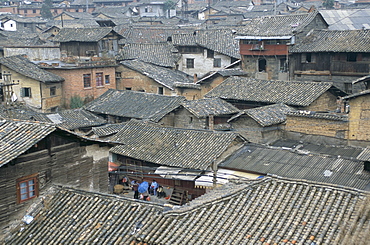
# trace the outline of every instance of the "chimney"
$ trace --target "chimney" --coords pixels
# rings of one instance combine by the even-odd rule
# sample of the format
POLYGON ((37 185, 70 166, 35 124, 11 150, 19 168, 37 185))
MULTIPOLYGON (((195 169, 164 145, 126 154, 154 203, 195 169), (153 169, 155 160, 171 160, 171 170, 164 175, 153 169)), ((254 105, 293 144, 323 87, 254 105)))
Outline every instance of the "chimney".
POLYGON ((198 80, 197 75, 195 72, 194 77, 194 83, 197 83, 198 80))

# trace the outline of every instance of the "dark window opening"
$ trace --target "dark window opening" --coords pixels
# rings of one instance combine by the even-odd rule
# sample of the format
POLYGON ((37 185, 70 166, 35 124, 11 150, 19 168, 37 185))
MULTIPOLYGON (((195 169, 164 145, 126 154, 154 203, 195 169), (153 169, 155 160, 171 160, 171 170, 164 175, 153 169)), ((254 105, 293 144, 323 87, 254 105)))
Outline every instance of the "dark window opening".
POLYGON ((207 58, 214 58, 214 51, 212 50, 207 49, 207 58))
POLYGON ((105 84, 110 84, 110 76, 109 75, 105 75, 105 84))
POLYGON ((356 62, 357 60, 357 53, 348 53, 347 56, 347 61, 350 62, 356 62))
POLYGON ((126 87, 125 90, 132 90, 132 88, 130 87, 126 87))
POLYGON ((103 73, 96 73, 96 86, 99 87, 103 86, 103 73))
POLYGON ((164 88, 162 87, 158 87, 158 94, 164 94, 164 88))
POLYGON ((31 88, 21 88, 21 97, 31 97, 31 88))
POLYGON ((83 78, 84 88, 90 88, 91 86, 91 74, 83 74, 83 78))
POLYGON ((221 67, 221 58, 215 58, 214 61, 213 67, 221 67))
POLYGON ((50 87, 50 96, 55 96, 56 94, 56 87, 54 86, 52 87, 50 87))
POLYGON ((194 59, 190 58, 186 59, 186 68, 194 68, 194 59))
POLYGON ((306 56, 306 62, 310 63, 311 61, 312 63, 312 54, 311 53, 307 53, 306 56))
POLYGON ((258 68, 259 72, 264 72, 266 69, 266 63, 267 65, 266 59, 261 59, 259 60, 258 61, 258 68))

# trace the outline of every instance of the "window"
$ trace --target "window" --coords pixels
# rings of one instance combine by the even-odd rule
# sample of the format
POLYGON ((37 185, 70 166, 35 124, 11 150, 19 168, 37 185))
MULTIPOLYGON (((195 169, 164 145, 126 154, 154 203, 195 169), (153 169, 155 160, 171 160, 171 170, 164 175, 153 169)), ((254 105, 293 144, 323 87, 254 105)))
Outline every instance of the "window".
POLYGON ((36 13, 36 9, 35 10, 34 8, 33 13, 36 13))
POLYGON ((207 49, 207 58, 214 58, 214 51, 212 50, 207 49))
POLYGON ((99 87, 103 86, 103 73, 96 73, 96 86, 99 87))
POLYGON ((158 94, 164 94, 164 88, 162 87, 158 87, 158 94))
POLYGON ((50 96, 55 96, 56 94, 56 87, 54 86, 52 87, 50 87, 50 96))
POLYGON ((21 88, 21 97, 31 97, 31 88, 21 88))
POLYGON ((38 196, 38 183, 37 178, 38 174, 35 174, 28 176, 18 179, 17 180, 17 199, 18 203, 20 203, 36 197, 38 196))
POLYGON ((79 12, 79 9, 75 9, 75 12, 79 12))
POLYGON ((110 84, 110 75, 105 75, 105 84, 110 84))
POLYGON ((221 58, 216 58, 215 57, 213 66, 216 67, 221 67, 221 58))
POLYGON ((84 88, 90 88, 91 86, 91 74, 83 74, 83 78, 84 88))
POLYGON ((345 92, 349 94, 353 93, 352 92, 352 83, 344 83, 345 87, 345 92))
POLYGON ((348 53, 347 56, 347 61, 350 62, 356 62, 357 60, 357 53, 348 53))
POLYGON ((315 57, 315 55, 311 53, 304 53, 303 55, 302 53, 301 59, 301 63, 314 63, 316 62, 315 57))
POLYGON ((187 58, 186 61, 186 68, 194 68, 194 59, 192 58, 187 58))
POLYGON ((132 88, 130 87, 126 87, 125 90, 132 90, 132 88))
POLYGON ((121 72, 116 72, 115 74, 116 78, 121 78, 122 76, 121 72))
POLYGON ((27 13, 27 10, 24 10, 24 13, 27 13))

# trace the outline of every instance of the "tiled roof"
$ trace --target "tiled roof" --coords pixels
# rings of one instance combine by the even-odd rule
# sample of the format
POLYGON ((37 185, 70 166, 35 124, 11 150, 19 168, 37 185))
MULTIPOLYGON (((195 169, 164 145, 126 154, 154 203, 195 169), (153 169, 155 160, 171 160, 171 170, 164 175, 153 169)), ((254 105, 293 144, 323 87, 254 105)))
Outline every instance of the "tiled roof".
POLYGON ((168 68, 161 67, 137 60, 126 60, 121 62, 121 64, 128 67, 133 70, 137 71, 146 76, 153 79, 155 81, 171 90, 174 90, 174 83, 189 83, 194 84, 190 76, 185 73, 181 71, 168 68))
POLYGON ((16 55, 18 56, 14 56, 4 57, 0 58, 0 64, 1 64, 16 72, 32 79, 46 83, 49 82, 63 82, 64 78, 61 77, 50 72, 44 70, 40 68, 35 64, 30 61, 26 58, 21 55, 16 55))
POLYGON ((70 130, 87 127, 98 126, 106 123, 106 120, 88 111, 81 109, 73 109, 69 110, 63 110, 57 113, 39 114, 34 116, 34 119, 38 121, 42 121, 50 123, 54 123, 56 126, 70 130))
POLYGON ((33 117, 40 113, 33 110, 25 104, 18 103, 14 103, 12 106, 8 105, 0 104, 0 118, 5 119, 10 119, 29 120, 33 120, 33 117))
POLYGON ((114 146, 110 151, 114 153, 141 160, 161 165, 191 169, 205 170, 210 168, 211 164, 227 149, 238 136, 234 133, 218 132, 202 130, 194 130, 166 127, 162 127, 152 123, 144 123, 136 120, 132 120, 127 123, 125 127, 110 139, 114 142, 119 142, 123 145, 114 146))
POLYGON ((80 243, 89 244, 130 244, 134 239, 131 233, 135 232, 135 228, 140 229, 142 225, 148 223, 155 216, 161 213, 164 206, 154 203, 141 201, 113 195, 95 193, 72 189, 65 187, 54 187, 55 189, 48 194, 43 202, 49 204, 44 207, 40 200, 39 206, 29 213, 35 218, 30 224, 25 226, 23 230, 16 231, 13 237, 8 238, 8 244, 76 244, 80 243))
POLYGON ((289 112, 294 110, 294 109, 284 104, 276 104, 272 105, 264 106, 260 107, 251 109, 247 109, 242 111, 236 115, 229 119, 229 121, 231 121, 239 117, 244 114, 249 116, 253 119, 263 127, 265 127, 278 124, 284 122, 286 119, 286 114, 289 112))
POLYGON ((250 245, 263 244, 338 244, 351 234, 354 239, 362 240, 368 238, 369 226, 369 219, 366 215, 370 208, 366 206, 366 197, 369 193, 359 192, 357 190, 334 187, 310 182, 268 178, 247 184, 234 184, 230 185, 227 192, 222 190, 209 192, 203 196, 203 202, 199 202, 196 198, 189 206, 183 206, 175 210, 166 212, 162 215, 153 217, 151 221, 144 224, 143 228, 134 235, 141 243, 154 245, 165 244, 246 244, 250 245))
POLYGON ((268 81, 242 77, 229 77, 219 85, 205 95, 205 97, 218 97, 223 99, 260 102, 271 103, 282 103, 287 105, 302 106, 308 106, 321 95, 332 87, 332 83, 326 82, 311 82, 289 81, 268 81))
POLYGON ((369 146, 364 149, 363 150, 357 157, 357 160, 364 161, 370 161, 370 148, 369 146))
POLYGON ((165 43, 146 44, 138 43, 136 44, 127 44, 122 48, 121 53, 122 58, 118 58, 123 60, 138 59, 142 61, 165 67, 175 67, 178 60, 179 60, 180 56, 177 52, 179 52, 172 45, 165 43))
MULTIPOLYGON (((13 20, 19 23, 30 23, 39 24, 43 24, 47 23, 47 21, 39 17, 27 17, 14 15, 10 15, 5 18, 13 20)), ((3 22, 5 22, 4 19, 3 22)))
POLYGON ((345 100, 355 98, 361 96, 370 94, 370 90, 365 90, 357 93, 342 97, 341 99, 345 100))
POLYGON ((110 17, 119 18, 125 18, 124 13, 128 11, 130 7, 131 6, 106 6, 102 7, 99 7, 94 10, 94 15, 103 14, 110 17))
POLYGON ((288 116, 304 117, 315 118, 331 120, 338 121, 348 121, 348 116, 347 114, 343 115, 345 114, 324 113, 321 113, 313 111, 304 111, 298 110, 300 111, 296 111, 288 112, 287 115, 288 116))
POLYGON ((59 33, 54 37, 54 41, 59 42, 70 42, 74 41, 83 42, 97 42, 106 36, 111 32, 113 31, 112 28, 108 27, 99 27, 97 28, 61 28, 59 33))
POLYGON ((182 46, 197 46, 196 39, 194 33, 194 32, 192 33, 185 33, 173 34, 172 37, 172 43, 173 45, 182 46))
POLYGON ((206 48, 231 57, 239 59, 240 58, 239 47, 239 42, 235 38, 235 36, 232 30, 224 29, 218 30, 201 30, 196 32, 196 40, 197 44, 206 48))
POLYGON ((64 21, 58 20, 54 20, 48 23, 48 25, 53 25, 58 27, 62 29, 65 28, 98 28, 100 27, 98 23, 94 20, 96 19, 75 19, 71 20, 62 20, 64 21))
POLYGON ((202 118, 207 117, 211 115, 217 116, 224 115, 228 115, 236 113, 240 111, 236 107, 229 103, 221 99, 217 98, 205 98, 207 99, 192 100, 188 100, 183 102, 182 105, 190 112, 198 118, 202 118))
POLYGON ((286 149, 296 150, 306 154, 310 154, 311 152, 315 154, 325 155, 329 155, 337 157, 339 156, 343 158, 354 160, 354 159, 361 160, 357 158, 364 148, 344 146, 330 145, 327 144, 325 145, 314 144, 305 142, 300 142, 293 140, 285 139, 281 139, 269 145, 276 147, 282 147, 286 149))
POLYGON ((237 151, 222 163, 219 166, 233 169, 249 171, 262 174, 271 174, 283 177, 310 180, 320 182, 352 187, 360 189, 370 188, 370 172, 363 170, 363 162, 359 161, 344 159, 337 156, 329 156, 310 153, 305 154, 298 151, 296 152, 288 150, 265 147, 266 146, 249 144, 237 151))
POLYGON ((301 14, 297 14, 270 16, 265 16, 257 18, 252 19, 248 24, 242 27, 237 29, 237 35, 258 36, 286 36, 293 35, 294 32, 298 32, 305 27, 315 18, 318 13, 314 11, 315 12, 301 14))
POLYGON ((148 119, 157 122, 167 114, 173 110, 180 106, 180 104, 185 98, 181 96, 169 96, 133 91, 127 91, 109 90, 95 100, 84 106, 85 109, 94 113, 118 116, 123 117, 139 119, 148 119))
POLYGON ((227 76, 241 76, 249 74, 243 70, 239 68, 234 68, 232 69, 223 69, 216 72, 218 73, 222 76, 226 77, 227 76))
POLYGON ((62 13, 58 15, 53 17, 54 19, 59 17, 60 16, 64 14, 74 18, 77 19, 92 19, 93 17, 93 15, 89 13, 85 12, 69 12, 66 11, 62 12, 62 13))
POLYGON ((33 46, 42 45, 46 42, 43 42, 40 38, 37 33, 33 33, 28 31, 2 31, 0 34, 0 47, 4 47, 4 46, 8 47, 17 46, 33 46))
POLYGON ((313 52, 363 52, 370 53, 370 30, 354 30, 340 31, 320 30, 318 31, 314 31, 307 36, 301 39, 295 45, 291 46, 289 51, 292 53, 313 52))
POLYGON ((328 30, 359 30, 364 28, 369 30, 370 26, 370 9, 364 8, 366 9, 342 9, 320 10, 321 14, 325 20, 329 25, 328 30))
POLYGON ((0 167, 4 165, 17 157, 22 154, 29 149, 35 144, 46 137, 48 135, 55 130, 55 127, 51 125, 36 123, 16 121, 12 121, 0 120, 0 167))
POLYGON ((122 129, 126 123, 115 123, 113 124, 109 124, 98 127, 93 127, 92 130, 96 136, 100 137, 109 136, 116 133, 122 129))

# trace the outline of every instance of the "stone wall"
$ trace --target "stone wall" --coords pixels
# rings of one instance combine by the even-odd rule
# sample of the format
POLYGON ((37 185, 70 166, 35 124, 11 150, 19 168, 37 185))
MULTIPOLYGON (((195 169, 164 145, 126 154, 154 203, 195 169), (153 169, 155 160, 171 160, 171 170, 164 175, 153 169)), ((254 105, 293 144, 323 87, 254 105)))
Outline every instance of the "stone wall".
POLYGON ((327 91, 327 92, 324 93, 311 104, 306 108, 306 110, 313 111, 321 111, 325 112, 330 111, 334 111, 339 108, 339 105, 337 103, 337 97, 335 96, 331 93, 327 91))
POLYGON ((349 139, 359 141, 370 141, 370 95, 364 95, 351 99, 349 103, 350 107, 349 116, 349 139))

